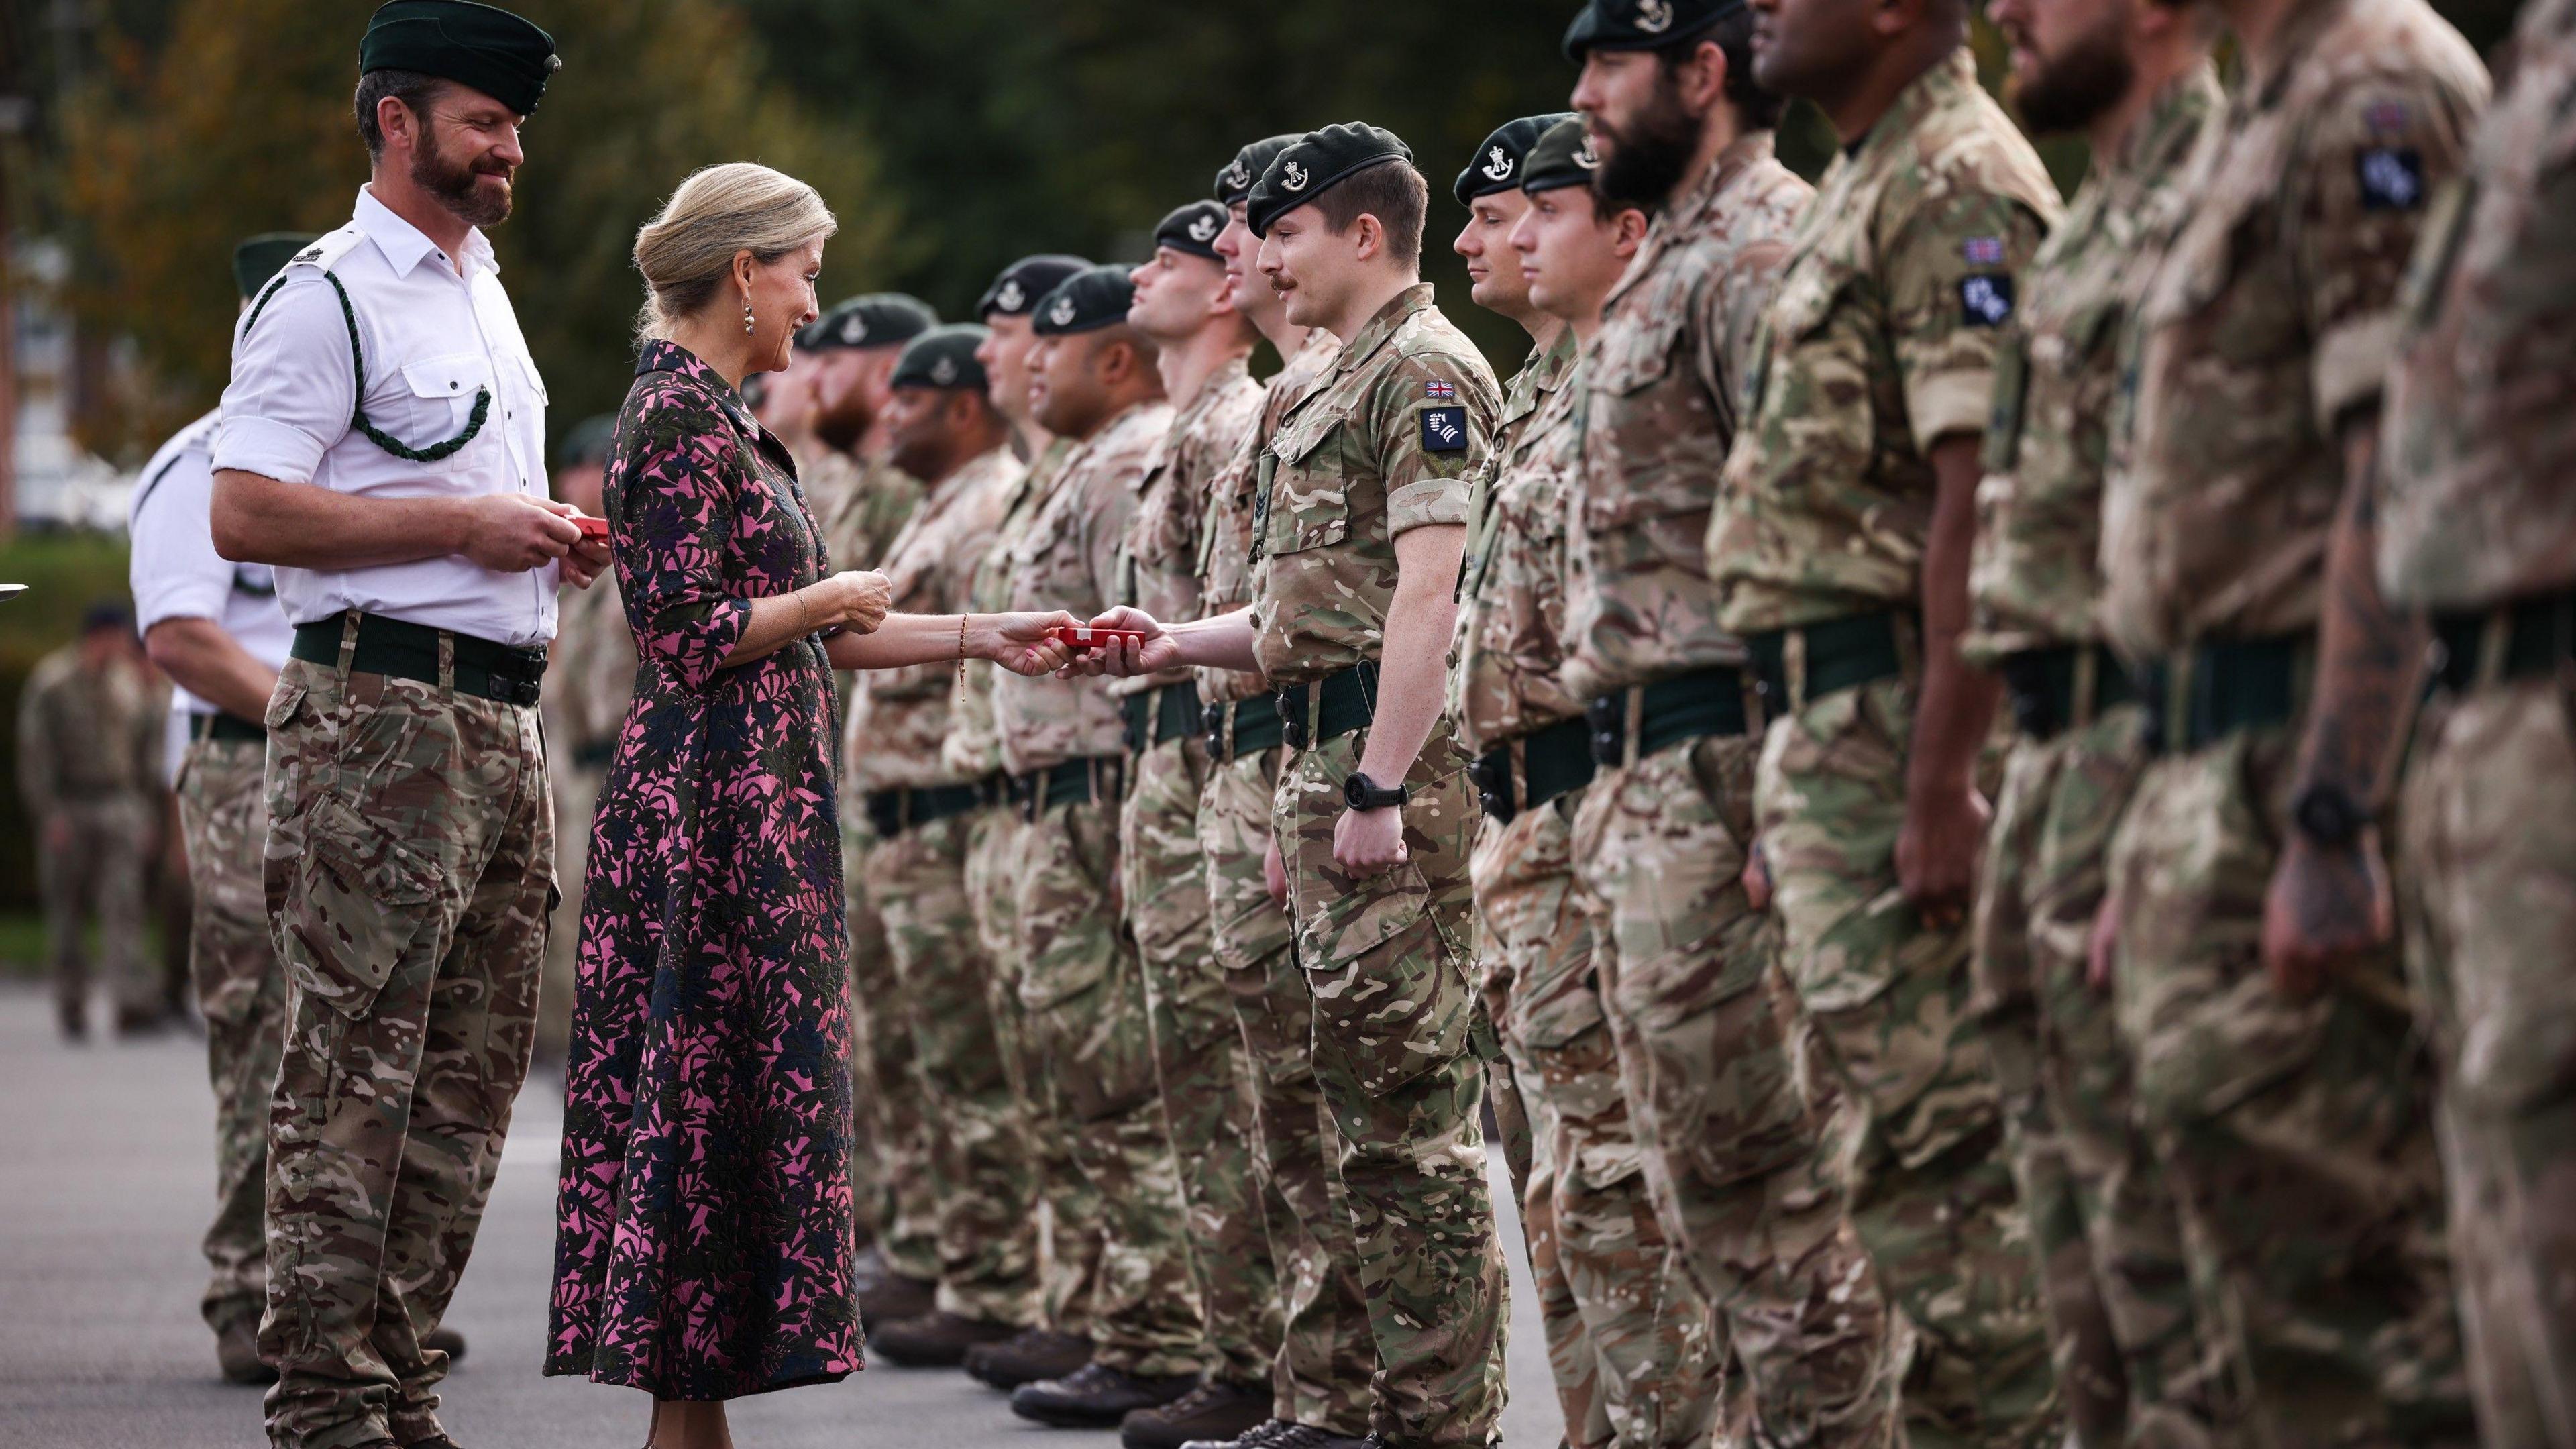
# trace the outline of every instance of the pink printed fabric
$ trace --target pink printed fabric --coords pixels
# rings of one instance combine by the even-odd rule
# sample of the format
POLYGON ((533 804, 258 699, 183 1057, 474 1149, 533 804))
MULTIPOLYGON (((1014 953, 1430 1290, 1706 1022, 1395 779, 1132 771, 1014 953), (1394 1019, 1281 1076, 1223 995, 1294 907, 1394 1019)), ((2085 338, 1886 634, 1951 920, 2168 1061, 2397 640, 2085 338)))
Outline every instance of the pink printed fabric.
POLYGON ((756 424, 725 381, 683 348, 647 342, 617 427, 605 487, 616 568, 642 663, 595 817, 583 902, 559 1192, 555 1279, 545 1371, 641 1388, 667 1399, 717 1400, 839 1378, 862 1367, 851 1249, 853 1112, 842 868, 836 812, 830 672, 818 640, 806 639, 739 669, 719 666, 748 621, 750 601, 814 582, 828 566, 787 451, 756 424))

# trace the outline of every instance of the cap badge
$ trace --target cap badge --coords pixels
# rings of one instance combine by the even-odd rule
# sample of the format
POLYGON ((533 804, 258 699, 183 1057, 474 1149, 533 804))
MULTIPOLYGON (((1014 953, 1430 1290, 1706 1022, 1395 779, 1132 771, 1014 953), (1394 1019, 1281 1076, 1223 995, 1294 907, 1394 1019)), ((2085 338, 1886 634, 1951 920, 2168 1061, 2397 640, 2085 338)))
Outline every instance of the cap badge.
POLYGON ((1600 162, 1594 147, 1593 139, 1587 134, 1581 145, 1572 156, 1572 161, 1578 168, 1589 171, 1598 169, 1600 162))
POLYGON ((1247 188, 1251 183, 1252 179, 1243 160, 1239 156, 1229 167, 1225 173, 1224 178, 1226 185, 1231 188, 1247 188))
POLYGON ((930 372, 933 382, 944 387, 954 384, 958 376, 958 368, 954 358, 944 356, 937 359, 930 372))
POLYGON ((1669 28, 1674 18, 1671 0, 1639 0, 1635 24, 1638 30, 1647 34, 1659 34, 1669 28))
POLYGON ((1049 311, 1049 319, 1052 324, 1058 327, 1068 326, 1074 321, 1077 314, 1076 306, 1071 296, 1058 299, 1049 311))
POLYGON ((866 339, 868 329, 863 315, 854 313, 845 322, 842 328, 842 340, 845 345, 858 345, 866 339))
POLYGON ((1216 221, 1212 216, 1202 215, 1187 227, 1187 233, 1192 240, 1202 243, 1208 243, 1216 235, 1218 228, 1216 221))
POLYGON ((1005 313, 1018 313, 1026 304, 1028 299, 1020 282, 1014 278, 1005 281, 996 296, 996 306, 1005 313))
POLYGON ((1302 191, 1311 181, 1311 173, 1305 168, 1292 160, 1285 164, 1283 171, 1282 186, 1287 190, 1293 192, 1302 191))
POLYGON ((1502 147, 1498 145, 1489 149, 1490 162, 1479 170, 1489 179, 1498 182, 1507 180, 1514 170, 1514 161, 1502 147))

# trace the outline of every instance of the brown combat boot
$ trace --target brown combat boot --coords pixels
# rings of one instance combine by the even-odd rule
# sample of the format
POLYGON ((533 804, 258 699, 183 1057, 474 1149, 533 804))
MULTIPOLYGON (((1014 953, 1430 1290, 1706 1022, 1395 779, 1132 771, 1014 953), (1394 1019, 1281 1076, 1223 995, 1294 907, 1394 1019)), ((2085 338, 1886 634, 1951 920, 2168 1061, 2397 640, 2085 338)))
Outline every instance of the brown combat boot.
POLYGON ((1087 1338, 1036 1328, 1021 1331, 1006 1342, 969 1349, 962 1363, 970 1376, 999 1390, 1011 1391, 1026 1383, 1069 1376, 1090 1361, 1094 1345, 1087 1338))
POLYGON ((1273 1395, 1267 1384, 1257 1387, 1209 1380, 1170 1404, 1129 1413, 1121 1424, 1121 1449, 1181 1449, 1195 1441, 1230 1441, 1269 1421, 1273 1395))
POLYGON ((872 1336, 879 1326, 926 1316, 936 1311, 936 1282, 888 1272, 871 1283, 858 1287, 855 1296, 867 1332, 872 1336))
POLYGON ((894 1365, 909 1367, 959 1367, 970 1350, 981 1345, 999 1344, 1010 1340, 1020 1331, 1013 1325, 965 1317, 942 1310, 922 1316, 894 1321, 867 1335, 866 1347, 894 1365))
POLYGON ((257 1343, 258 1317, 246 1314, 232 1319, 216 1330, 219 1367, 224 1378, 229 1382, 247 1385, 265 1385, 277 1381, 277 1371, 261 1359, 257 1343))

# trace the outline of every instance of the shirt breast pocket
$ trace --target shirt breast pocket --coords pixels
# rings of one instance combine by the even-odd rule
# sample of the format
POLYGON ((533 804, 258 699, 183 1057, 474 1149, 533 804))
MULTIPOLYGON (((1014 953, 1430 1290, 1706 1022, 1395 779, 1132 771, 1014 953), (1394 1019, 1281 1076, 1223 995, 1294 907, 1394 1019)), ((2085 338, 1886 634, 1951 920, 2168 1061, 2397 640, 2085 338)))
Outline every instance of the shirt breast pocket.
MULTIPOLYGON (((369 417, 368 422, 415 452, 432 450, 475 431, 476 442, 501 406, 494 393, 491 363, 480 354, 456 353, 416 360, 400 367, 402 385, 388 417, 369 417)), ((451 471, 462 468, 473 446, 470 442, 434 462, 451 471)))
POLYGON ((1599 354, 1586 421, 1587 448, 1606 447, 1615 452, 1615 465, 1591 471, 1582 506, 1583 527, 1595 535, 1622 532, 1653 520, 1703 513, 1710 505, 1724 457, 1718 441, 1726 429, 1713 400, 1684 360, 1685 301, 1677 297, 1670 307, 1657 306, 1646 323, 1621 331, 1599 354))
POLYGON ((1343 455, 1348 429, 1348 411, 1332 410, 1299 420, 1286 429, 1272 448, 1273 472, 1268 489, 1270 507, 1264 539, 1266 554, 1279 556, 1328 547, 1345 541, 1350 527, 1350 474, 1343 455))

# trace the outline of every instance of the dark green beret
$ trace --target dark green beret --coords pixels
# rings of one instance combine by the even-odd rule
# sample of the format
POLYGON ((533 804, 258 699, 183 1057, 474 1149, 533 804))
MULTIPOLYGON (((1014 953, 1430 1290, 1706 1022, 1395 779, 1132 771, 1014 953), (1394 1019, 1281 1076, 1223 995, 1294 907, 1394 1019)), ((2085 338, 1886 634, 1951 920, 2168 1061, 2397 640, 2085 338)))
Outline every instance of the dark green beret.
POLYGON ((1570 117, 1549 128, 1529 149, 1523 169, 1522 191, 1530 193, 1592 184, 1600 163, 1584 121, 1579 117, 1570 117))
POLYGON ((810 342, 800 333, 799 344, 814 350, 887 347, 903 344, 939 325, 937 315, 925 302, 906 294, 885 293, 856 296, 836 304, 806 330, 814 334, 810 342))
POLYGON ((1202 200, 1188 203, 1172 211, 1157 225, 1154 236, 1157 248, 1166 247, 1213 260, 1221 259, 1213 244, 1230 220, 1228 208, 1213 201, 1202 200))
POLYGON ((1698 36, 1744 8, 1744 0, 1591 0, 1570 24, 1562 42, 1565 55, 1578 64, 1591 49, 1629 50, 1654 48, 1698 36))
POLYGON ((1134 293, 1129 268, 1115 265, 1093 266, 1066 279, 1038 303, 1033 313, 1033 329, 1038 336, 1071 335, 1125 322, 1134 293))
POLYGON ((976 350, 990 335, 989 329, 975 324, 952 324, 930 330, 911 341, 899 357, 888 382, 891 387, 921 387, 984 393, 989 387, 986 371, 977 359, 976 350))
POLYGON ((494 98, 522 117, 534 112, 552 73, 562 66, 552 37, 543 29, 507 11, 466 0, 390 0, 375 11, 359 46, 360 73, 384 69, 411 71, 461 83, 494 98))
POLYGON ((1228 207, 1245 200, 1272 160, 1282 151, 1302 139, 1302 133, 1285 133, 1248 144, 1239 150, 1227 166, 1219 171, 1212 186, 1212 196, 1217 202, 1228 207))
POLYGON ((591 464, 604 464, 608 457, 616 423, 616 414, 596 414, 583 419, 567 431, 558 447, 558 467, 573 467, 591 464))
POLYGON ((1517 119, 1504 124, 1487 137, 1454 184, 1454 194, 1461 205, 1467 205, 1478 197, 1520 187, 1529 150, 1549 128, 1569 118, 1572 113, 1555 113, 1517 119))
POLYGON ((977 302, 976 317, 987 322, 995 315, 1020 316, 1029 314, 1037 303, 1068 278, 1092 265, 1087 259, 1063 254, 1040 254, 1021 259, 1003 270, 977 302))
POLYGON ((311 233, 268 232, 251 236, 239 242, 233 252, 232 266, 240 296, 247 299, 252 297, 287 264, 294 255, 316 239, 311 233))
POLYGON ((1247 198, 1247 224, 1256 236, 1265 236, 1271 222, 1295 208, 1312 201, 1356 172, 1392 159, 1411 164, 1412 150, 1393 133, 1367 123, 1341 123, 1310 132, 1275 157, 1247 198))

